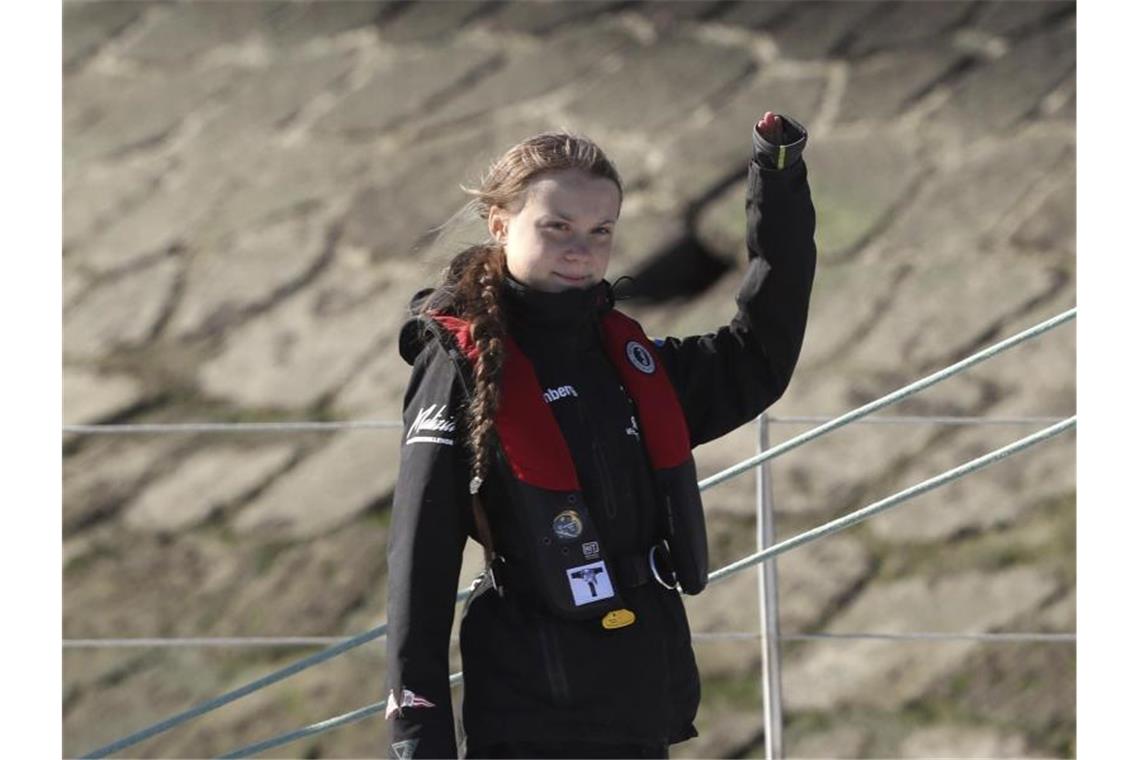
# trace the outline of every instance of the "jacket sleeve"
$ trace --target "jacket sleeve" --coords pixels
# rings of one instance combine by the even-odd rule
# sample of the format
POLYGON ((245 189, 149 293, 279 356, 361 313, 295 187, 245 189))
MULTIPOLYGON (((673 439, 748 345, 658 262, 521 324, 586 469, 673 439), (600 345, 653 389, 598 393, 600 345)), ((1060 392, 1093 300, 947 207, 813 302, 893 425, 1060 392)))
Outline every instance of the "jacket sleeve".
POLYGON ((815 218, 805 164, 800 155, 806 141, 806 130, 785 116, 785 140, 791 140, 795 150, 786 151, 783 169, 775 169, 768 143, 758 140, 754 126, 753 157, 749 164, 745 203, 748 264, 735 299, 739 310, 729 324, 705 335, 655 340, 659 353, 679 396, 694 447, 719 437, 754 418, 778 399, 787 388, 800 353, 806 326, 809 301, 816 263, 815 218))
POLYGON ((387 718, 390 729, 389 758, 457 758, 449 674, 449 648, 462 555, 470 523, 470 499, 466 487, 469 465, 458 426, 461 392, 453 364, 434 341, 416 358, 404 402, 403 441, 388 540, 387 718))

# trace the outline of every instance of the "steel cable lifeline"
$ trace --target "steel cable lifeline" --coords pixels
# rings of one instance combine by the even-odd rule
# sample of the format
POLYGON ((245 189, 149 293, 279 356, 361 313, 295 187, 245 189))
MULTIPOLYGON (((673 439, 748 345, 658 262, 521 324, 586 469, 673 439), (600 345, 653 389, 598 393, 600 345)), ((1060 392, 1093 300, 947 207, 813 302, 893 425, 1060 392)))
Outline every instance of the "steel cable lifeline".
MULTIPOLYGON (((709 575, 709 584, 724 578, 810 542, 842 530, 925 493, 1075 427, 1077 417, 1073 416, 1064 421, 961 465, 879 501, 727 565, 709 575)), ((228 758, 246 757, 308 735, 338 727, 384 709, 385 702, 376 702, 365 707, 280 736, 271 738, 239 749, 221 757, 228 758)), ((453 686, 462 681, 462 670, 450 676, 449 682, 453 686)), ((881 634, 880 638, 890 638, 890 634, 881 634)))
POLYGON ((63 425, 63 433, 94 434, 176 433, 259 432, 292 432, 325 431, 347 429, 398 429, 402 427, 402 420, 349 420, 345 421, 306 421, 247 423, 208 422, 204 423, 145 423, 78 425, 63 425))
MULTIPOLYGON (((188 638, 184 637, 130 638, 63 639, 63 647, 73 649, 150 648, 216 647, 268 647, 277 648, 325 646, 350 640, 347 636, 279 637, 210 637, 188 638)), ((803 640, 820 638, 871 639, 881 638, 926 640, 935 639, 970 639, 1032 642, 1041 641, 1075 641, 1075 633, 1031 632, 976 633, 972 634, 935 632, 897 633, 847 632, 843 633, 820 633, 780 634, 782 640, 803 640)), ((693 640, 735 639, 762 637, 765 633, 758 631, 702 631, 690 633, 693 640)), ((450 644, 459 643, 458 637, 451 637, 450 644)))
MULTIPOLYGON (((763 453, 700 482, 699 486, 702 491, 833 430, 955 374, 976 363, 1043 333, 1075 318, 1077 312, 1074 308, 1004 340, 945 369, 904 387, 879 400, 842 415, 834 420, 789 440, 763 453)), ((302 659, 282 669, 200 704, 82 756, 82 760, 105 756, 130 746, 262 688, 386 634, 386 623, 321 652, 302 659)), ((457 594, 456 602, 462 601, 471 595, 475 582, 470 587, 457 594)))
POLYGON ((700 481, 699 487, 703 490, 740 474, 770 459, 774 458, 868 414, 911 395, 960 372, 1011 347, 1054 328, 1075 318, 1077 308, 1073 308, 971 356, 863 406, 848 412, 828 422, 700 481))
MULTIPOLYGON (((132 423, 66 424, 62 426, 62 433, 87 435, 104 434, 205 433, 321 432, 358 429, 401 429, 404 423, 400 420, 356 420, 316 421, 302 420, 257 423, 210 422, 192 423, 132 423)), ((928 415, 899 415, 862 418, 863 424, 934 424, 957 425, 1024 425, 1053 423, 1063 419, 1058 417, 995 417, 928 415)), ((770 424, 795 424, 828 422, 831 416, 801 416, 767 417, 770 424)))

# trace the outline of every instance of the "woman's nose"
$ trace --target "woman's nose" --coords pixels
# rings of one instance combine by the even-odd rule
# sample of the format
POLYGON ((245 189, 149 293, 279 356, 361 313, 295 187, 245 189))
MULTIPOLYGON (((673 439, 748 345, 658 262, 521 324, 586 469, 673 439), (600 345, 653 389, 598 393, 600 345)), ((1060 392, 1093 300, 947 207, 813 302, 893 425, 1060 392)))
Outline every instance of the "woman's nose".
POLYGON ((575 237, 564 250, 564 255, 568 258, 584 258, 589 257, 591 251, 589 241, 579 237, 575 237))

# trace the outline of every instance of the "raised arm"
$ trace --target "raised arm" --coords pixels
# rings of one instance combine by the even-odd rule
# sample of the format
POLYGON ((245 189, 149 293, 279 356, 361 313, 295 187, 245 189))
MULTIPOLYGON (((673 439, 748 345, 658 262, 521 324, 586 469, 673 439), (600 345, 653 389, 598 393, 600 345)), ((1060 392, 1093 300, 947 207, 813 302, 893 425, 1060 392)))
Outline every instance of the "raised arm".
POLYGON ((389 758, 457 758, 449 674, 449 646, 463 549, 470 526, 470 498, 466 490, 468 464, 454 421, 458 419, 456 403, 460 397, 453 366, 434 341, 416 359, 405 399, 403 441, 388 542, 387 711, 390 730, 389 758))
POLYGON ((807 140, 806 129, 792 119, 767 114, 753 129, 753 155, 749 165, 745 204, 748 264, 736 299, 738 310, 731 323, 705 335, 656 340, 659 353, 676 388, 687 420, 692 447, 714 439, 753 419, 782 395, 789 383, 802 346, 816 261, 814 237, 815 217, 802 152, 807 140))

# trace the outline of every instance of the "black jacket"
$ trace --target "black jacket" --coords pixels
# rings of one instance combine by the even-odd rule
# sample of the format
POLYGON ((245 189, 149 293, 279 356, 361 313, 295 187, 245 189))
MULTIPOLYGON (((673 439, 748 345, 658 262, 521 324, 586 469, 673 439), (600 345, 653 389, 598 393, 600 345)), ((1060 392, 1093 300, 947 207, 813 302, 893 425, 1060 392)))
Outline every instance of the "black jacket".
MULTIPOLYGON (((469 747, 499 741, 586 738, 614 742, 675 743, 694 736, 700 686, 681 594, 653 583, 622 592, 638 620, 625 628, 605 630, 595 622, 569 621, 545 615, 481 582, 462 614, 460 644, 464 675, 462 725, 469 747)), ((467 537, 476 537, 467 485, 470 478, 460 407, 463 399, 459 374, 443 347, 411 319, 401 334, 400 351, 413 368, 404 404, 404 440, 388 544, 388 688, 397 703, 416 702, 390 714, 391 757, 457 757, 448 656, 462 553, 467 537)), ((805 165, 799 156, 807 136, 801 126, 785 117, 784 169, 776 169, 772 147, 755 134, 746 195, 748 265, 736 301, 740 309, 729 325, 704 335, 654 340, 682 406, 694 448, 751 420, 780 397, 788 385, 802 345, 815 266, 814 217, 805 165)), ((537 292, 509 278, 506 299, 508 328, 532 363, 570 449, 590 513, 608 550, 621 555, 649 547, 661 535, 648 462, 632 417, 633 408, 600 344, 597 317, 614 304, 609 283, 557 293, 537 292)), ((482 492, 496 548, 507 555, 522 540, 496 503, 503 493, 492 470, 482 492)))

